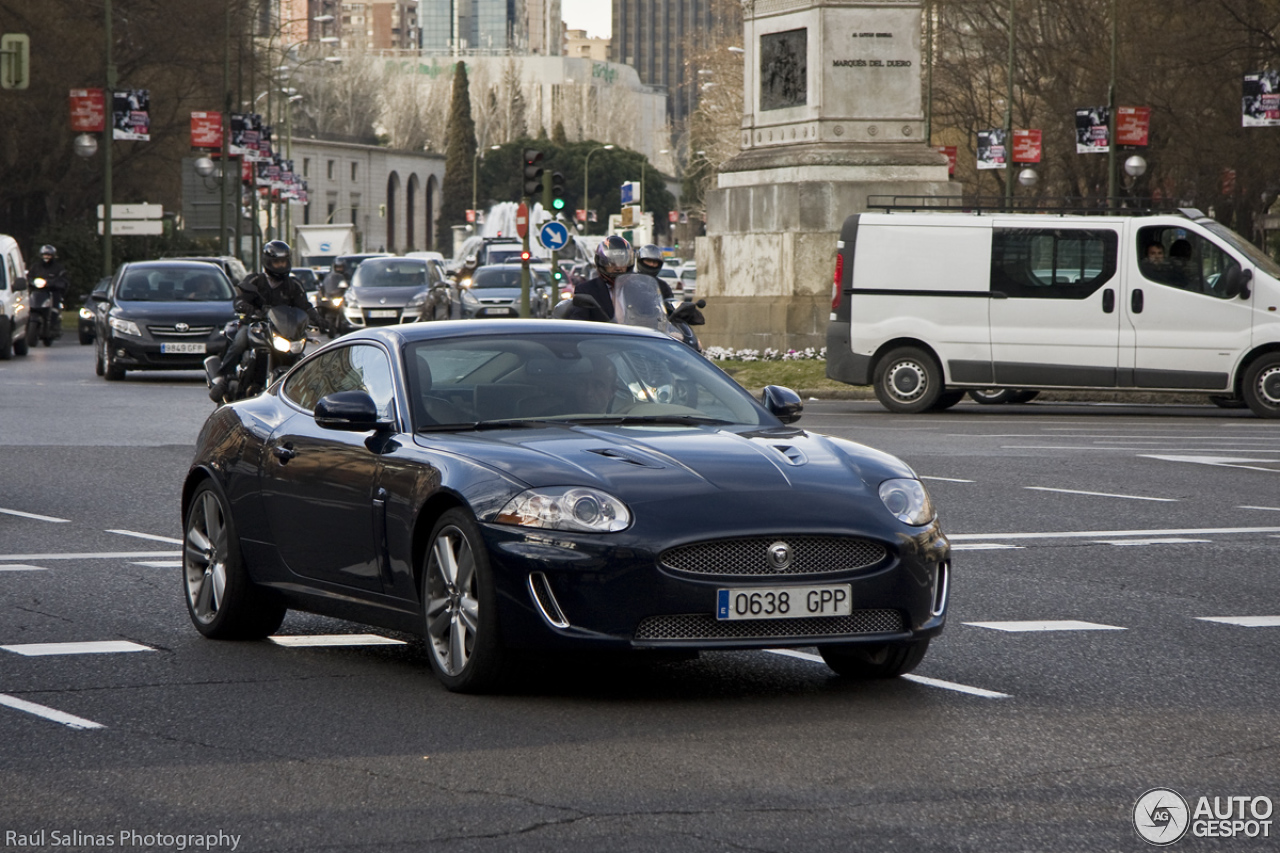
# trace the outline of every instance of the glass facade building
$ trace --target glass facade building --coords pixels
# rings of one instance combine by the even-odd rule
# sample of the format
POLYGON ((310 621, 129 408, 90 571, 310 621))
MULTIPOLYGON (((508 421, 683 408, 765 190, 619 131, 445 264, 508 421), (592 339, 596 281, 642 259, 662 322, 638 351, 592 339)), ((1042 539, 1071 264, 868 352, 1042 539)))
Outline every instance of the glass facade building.
POLYGON ((527 40, 525 29, 521 24, 523 3, 519 0, 418 0, 418 21, 421 28, 423 49, 428 52, 465 51, 524 51, 527 40))

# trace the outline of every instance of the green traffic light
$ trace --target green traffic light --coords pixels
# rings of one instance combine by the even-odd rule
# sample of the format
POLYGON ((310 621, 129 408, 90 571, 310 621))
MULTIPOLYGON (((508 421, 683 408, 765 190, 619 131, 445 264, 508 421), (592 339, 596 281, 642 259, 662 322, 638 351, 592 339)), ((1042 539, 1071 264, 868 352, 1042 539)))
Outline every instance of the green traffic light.
POLYGON ((566 204, 565 200, 561 198, 555 198, 552 203, 552 208, 558 211, 565 208, 566 204))

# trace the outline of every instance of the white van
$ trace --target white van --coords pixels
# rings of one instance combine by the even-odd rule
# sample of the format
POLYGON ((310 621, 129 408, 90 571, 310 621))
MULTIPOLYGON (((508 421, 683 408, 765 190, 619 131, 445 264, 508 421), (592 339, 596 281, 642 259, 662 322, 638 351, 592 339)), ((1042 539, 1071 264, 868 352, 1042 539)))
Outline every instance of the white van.
POLYGON ((879 401, 892 412, 910 413, 949 408, 971 389, 1083 389, 1117 391, 1205 392, 1221 405, 1247 404, 1260 417, 1280 418, 1280 265, 1236 233, 1192 209, 1175 213, 1131 216, 916 212, 863 213, 845 220, 838 249, 831 320, 827 333, 827 376, 850 384, 874 386, 879 401))
POLYGON ((28 311, 27 273, 21 252, 16 241, 8 235, 0 235, 0 360, 9 360, 14 353, 20 356, 28 353, 27 328, 28 311))

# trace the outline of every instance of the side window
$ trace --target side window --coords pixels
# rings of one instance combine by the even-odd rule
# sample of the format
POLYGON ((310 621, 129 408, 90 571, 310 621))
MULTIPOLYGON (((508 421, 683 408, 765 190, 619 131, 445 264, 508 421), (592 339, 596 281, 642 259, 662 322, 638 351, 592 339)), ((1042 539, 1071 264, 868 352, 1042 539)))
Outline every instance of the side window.
POLYGON ((991 290, 1003 292, 1011 298, 1062 299, 1086 299, 1115 275, 1118 244, 1118 234, 1112 230, 1032 229, 997 228, 993 232, 991 279, 991 290))
POLYGON ((1154 226, 1139 229, 1137 245, 1139 268, 1145 279, 1166 286, 1224 299, 1228 296, 1219 285, 1224 273, 1239 266, 1235 259, 1213 242, 1193 232, 1174 226, 1154 226))
POLYGON ((329 352, 313 360, 291 376, 284 386, 282 394, 302 408, 312 412, 321 397, 340 391, 361 390, 368 392, 375 402, 381 420, 391 420, 395 418, 394 386, 390 364, 386 355, 379 347, 368 345, 353 345, 329 352))
POLYGON ((0 264, 0 291, 8 290, 8 283, 15 278, 12 261, 8 255, 4 255, 4 264, 0 264))

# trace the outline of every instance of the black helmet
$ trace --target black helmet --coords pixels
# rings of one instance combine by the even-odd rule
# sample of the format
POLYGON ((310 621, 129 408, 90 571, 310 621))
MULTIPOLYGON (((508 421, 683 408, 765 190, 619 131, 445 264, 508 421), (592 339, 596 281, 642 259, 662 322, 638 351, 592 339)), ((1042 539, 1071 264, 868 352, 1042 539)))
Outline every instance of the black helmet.
POLYGON ((340 257, 334 260, 333 265, 333 270, 339 272, 343 272, 345 269, 345 260, 340 257))
POLYGON ((50 244, 46 244, 41 246, 39 253, 41 256, 48 255, 54 258, 58 257, 56 247, 50 244))
POLYGON ((636 262, 638 270, 655 276, 663 268, 663 257, 661 249, 653 244, 647 244, 636 251, 636 262))
POLYGON ((289 245, 283 241, 273 240, 264 245, 262 251, 262 260, 263 268, 271 277, 286 278, 292 268, 292 254, 289 245))
POLYGON ((627 240, 619 235, 612 235, 607 237, 598 244, 595 254, 595 265, 599 276, 609 283, 613 282, 617 275, 627 272, 633 265, 635 256, 631 246, 627 240))

